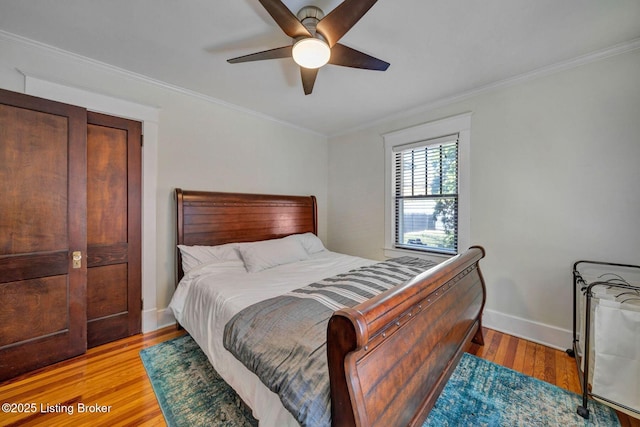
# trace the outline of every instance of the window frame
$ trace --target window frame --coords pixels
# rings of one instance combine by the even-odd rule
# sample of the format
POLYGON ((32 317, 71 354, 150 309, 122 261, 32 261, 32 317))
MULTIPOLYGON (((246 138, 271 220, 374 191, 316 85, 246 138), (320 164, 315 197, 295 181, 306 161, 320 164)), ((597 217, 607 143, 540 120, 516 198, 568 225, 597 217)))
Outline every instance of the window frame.
POLYGON ((439 261, 450 258, 452 255, 426 249, 399 248, 395 246, 395 213, 394 180, 395 169, 394 162, 395 152, 400 146, 418 143, 424 141, 426 146, 429 142, 427 141, 458 133, 458 238, 457 247, 458 253, 465 251, 470 245, 470 147, 471 113, 462 114, 383 134, 385 157, 385 239, 384 256, 393 257, 409 255, 423 257, 439 261))

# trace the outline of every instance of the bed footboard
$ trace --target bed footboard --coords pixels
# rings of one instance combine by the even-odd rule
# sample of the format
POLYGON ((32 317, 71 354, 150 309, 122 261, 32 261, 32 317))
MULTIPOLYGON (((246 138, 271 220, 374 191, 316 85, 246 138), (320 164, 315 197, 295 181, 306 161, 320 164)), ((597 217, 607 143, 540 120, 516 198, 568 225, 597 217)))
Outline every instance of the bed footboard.
POLYGON ((484 256, 483 248, 477 246, 419 275, 408 282, 354 307, 336 311, 328 323, 327 347, 331 394, 332 426, 415 426, 423 423, 471 340, 482 345, 481 315, 485 300, 485 287, 478 263, 484 256))

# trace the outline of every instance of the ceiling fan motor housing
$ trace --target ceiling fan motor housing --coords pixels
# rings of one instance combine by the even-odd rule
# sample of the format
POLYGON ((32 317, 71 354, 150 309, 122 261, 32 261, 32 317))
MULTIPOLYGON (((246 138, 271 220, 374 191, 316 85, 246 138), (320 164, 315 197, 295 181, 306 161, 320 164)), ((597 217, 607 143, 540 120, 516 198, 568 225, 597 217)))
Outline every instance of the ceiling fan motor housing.
MULTIPOLYGON (((317 38, 321 40, 326 43, 327 42, 324 36, 316 31, 316 27, 318 23, 324 16, 323 11, 319 8, 315 6, 309 5, 310 6, 305 6, 298 11, 297 17, 300 21, 313 37, 317 38)), ((299 40, 304 37, 296 38, 295 37, 294 42, 299 40)))

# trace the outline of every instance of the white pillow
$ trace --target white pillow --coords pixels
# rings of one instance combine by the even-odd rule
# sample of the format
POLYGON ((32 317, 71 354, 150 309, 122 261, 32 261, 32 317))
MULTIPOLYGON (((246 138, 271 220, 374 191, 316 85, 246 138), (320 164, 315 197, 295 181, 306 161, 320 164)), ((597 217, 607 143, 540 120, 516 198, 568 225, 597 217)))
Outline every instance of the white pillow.
POLYGON ((303 260, 308 259, 308 255, 305 249, 297 239, 283 238, 243 244, 238 248, 248 272, 257 272, 280 265, 303 260))
POLYGON ((193 245, 195 246, 178 245, 182 259, 182 267, 185 274, 190 270, 199 265, 213 261, 241 260, 238 250, 238 243, 230 243, 228 244, 213 246, 205 246, 193 245))
POLYGON ((314 254, 326 250, 322 242, 315 234, 311 232, 300 234, 296 234, 285 237, 291 239, 295 239, 299 241, 306 250, 309 255, 314 254))

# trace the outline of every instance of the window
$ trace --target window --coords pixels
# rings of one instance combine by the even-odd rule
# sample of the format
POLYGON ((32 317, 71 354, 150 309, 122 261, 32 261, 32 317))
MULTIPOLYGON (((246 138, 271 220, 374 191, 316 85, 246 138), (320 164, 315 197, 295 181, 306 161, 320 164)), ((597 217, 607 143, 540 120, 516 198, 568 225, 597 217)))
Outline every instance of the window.
POLYGON ((457 254, 458 212, 458 134, 421 142, 408 146, 402 145, 394 147, 394 214, 395 220, 394 247, 430 250, 451 254, 457 254))
POLYGON ((427 254, 454 255, 465 249, 469 241, 469 205, 468 188, 470 115, 468 114, 410 128, 384 135, 387 159, 386 188, 387 213, 385 223, 387 229, 385 255, 396 256, 397 252, 416 251, 427 254))

